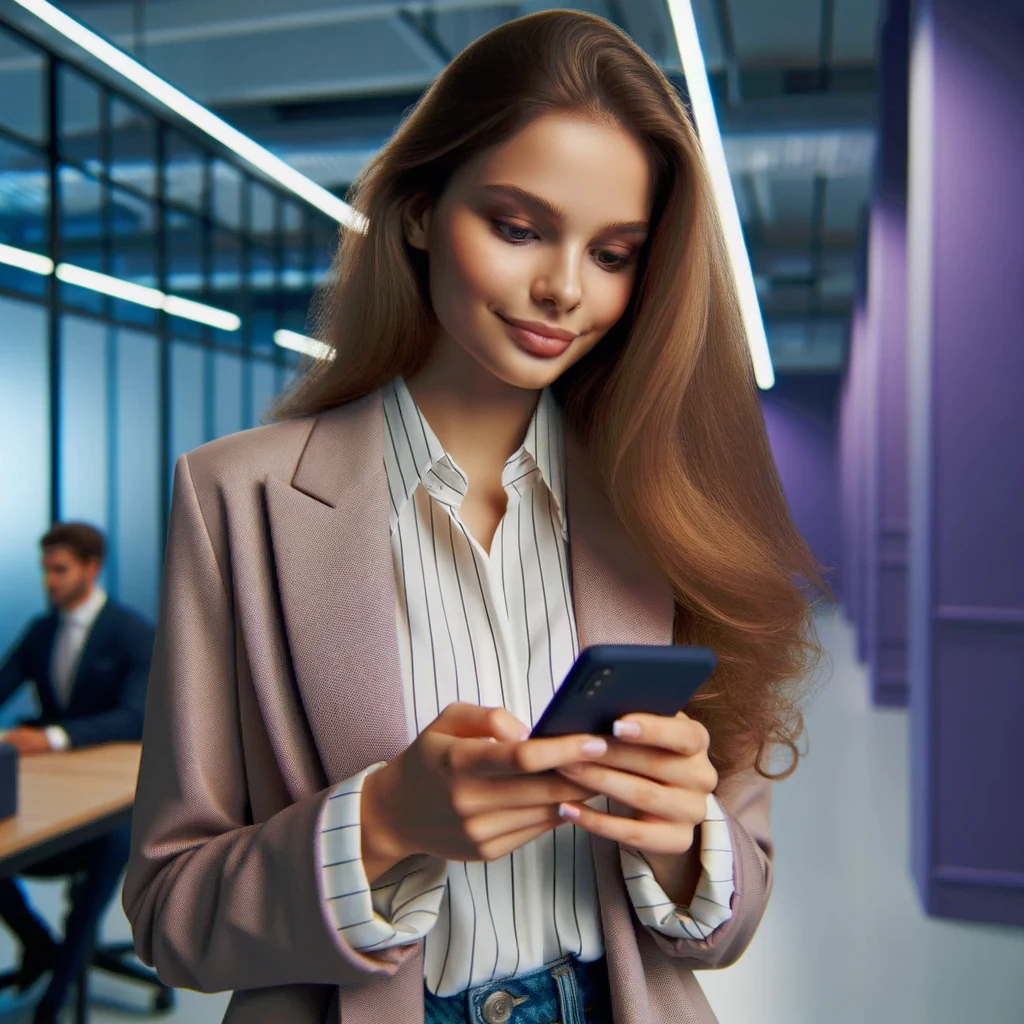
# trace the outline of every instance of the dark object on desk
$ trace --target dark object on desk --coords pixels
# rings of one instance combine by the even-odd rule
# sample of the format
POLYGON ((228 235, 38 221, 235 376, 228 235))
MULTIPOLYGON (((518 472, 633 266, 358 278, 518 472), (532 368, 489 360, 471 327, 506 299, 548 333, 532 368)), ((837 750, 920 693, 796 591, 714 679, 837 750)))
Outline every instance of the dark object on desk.
POLYGON ((17 811, 17 768, 18 764, 17 749, 11 744, 0 741, 0 820, 13 816, 17 811))

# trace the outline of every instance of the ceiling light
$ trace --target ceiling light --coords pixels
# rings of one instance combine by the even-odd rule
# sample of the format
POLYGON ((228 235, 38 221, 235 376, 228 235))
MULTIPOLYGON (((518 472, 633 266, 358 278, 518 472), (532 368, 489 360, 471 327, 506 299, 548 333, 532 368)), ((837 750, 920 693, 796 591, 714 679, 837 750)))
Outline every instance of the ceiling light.
POLYGON ((40 275, 47 276, 53 273, 54 266, 51 259, 39 254, 0 243, 0 263, 16 267, 40 275))
POLYGON ((775 382, 765 329, 726 159, 690 0, 667 0, 694 116, 715 196, 721 224, 737 290, 740 307, 757 383, 761 389, 770 389, 775 382))
POLYGON ((190 300, 171 295, 166 295, 161 306, 168 314, 192 320, 226 331, 237 331, 241 325, 241 319, 233 313, 190 300))
POLYGON ((285 188, 347 227, 365 231, 365 218, 351 207, 176 88, 112 44, 45 0, 14 0, 21 6, 200 129, 285 188))
POLYGON ((274 333, 274 341, 279 346, 318 359, 333 359, 335 355, 334 350, 325 343, 295 332, 287 330, 279 330, 274 333))
POLYGON ((154 309, 161 309, 165 296, 161 291, 66 263, 60 263, 56 269, 56 277, 64 282, 154 309))
POLYGON ((170 315, 195 321, 226 331, 237 331, 241 325, 241 319, 233 313, 177 296, 168 295, 157 289, 137 284, 70 264, 62 263, 56 266, 56 277, 63 282, 104 294, 153 309, 162 309, 170 315))

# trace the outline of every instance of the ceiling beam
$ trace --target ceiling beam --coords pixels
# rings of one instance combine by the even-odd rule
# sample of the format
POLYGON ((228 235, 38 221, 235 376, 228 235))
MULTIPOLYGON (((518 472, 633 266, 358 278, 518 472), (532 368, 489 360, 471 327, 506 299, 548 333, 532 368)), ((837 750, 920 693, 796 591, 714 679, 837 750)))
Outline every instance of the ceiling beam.
POLYGON ((727 86, 726 93, 729 105, 736 105, 742 101, 742 89, 740 67, 736 47, 731 15, 727 0, 712 0, 712 12, 721 42, 724 70, 727 86))

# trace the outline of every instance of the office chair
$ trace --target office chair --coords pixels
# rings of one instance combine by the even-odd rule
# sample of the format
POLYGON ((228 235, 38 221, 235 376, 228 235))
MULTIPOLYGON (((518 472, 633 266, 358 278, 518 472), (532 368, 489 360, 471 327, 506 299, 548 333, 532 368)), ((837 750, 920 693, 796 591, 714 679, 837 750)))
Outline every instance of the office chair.
POLYGON ((137 982, 154 990, 151 1005, 153 1013, 168 1013, 175 1007, 175 994, 173 989, 163 984, 153 970, 133 961, 136 952, 132 943, 96 944, 86 969, 80 973, 77 984, 76 1024, 84 1024, 87 1020, 88 992, 88 969, 100 970, 114 976, 137 982))
MULTIPOLYGON (((91 949, 76 981, 76 1024, 88 1024, 89 974, 90 969, 100 970, 108 974, 135 982, 154 989, 151 1006, 153 1013, 165 1013, 174 1009, 175 999, 174 990, 163 984, 153 970, 135 961, 135 949, 133 943, 100 943, 98 933, 101 922, 97 921, 91 949)), ((77 881, 73 877, 72 886, 77 881)))
MULTIPOLYGON (((175 995, 173 989, 163 984, 153 970, 134 961, 135 951, 132 943, 99 943, 98 930, 101 922, 97 922, 95 934, 75 983, 75 1024, 87 1024, 89 997, 89 971, 94 969, 147 986, 154 989, 151 1006, 153 1013, 167 1013, 175 1007, 175 995)), ((19 972, 13 971, 0 975, 0 989, 9 987, 15 983, 19 972)), ((51 882, 56 878, 52 875, 34 876, 29 868, 22 877, 39 877, 51 882)), ((65 876, 73 887, 84 880, 83 876, 65 876)))

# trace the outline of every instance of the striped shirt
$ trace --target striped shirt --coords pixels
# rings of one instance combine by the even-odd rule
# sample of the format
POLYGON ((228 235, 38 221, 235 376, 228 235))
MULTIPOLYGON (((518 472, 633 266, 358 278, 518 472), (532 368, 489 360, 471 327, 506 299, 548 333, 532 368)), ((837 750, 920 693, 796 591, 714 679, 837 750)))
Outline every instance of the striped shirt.
MULTIPOLYGON (((453 701, 505 707, 522 721, 533 726, 579 652, 569 579, 561 415, 549 392, 543 392, 521 448, 504 464, 502 481, 509 503, 487 553, 463 525, 458 512, 468 486, 467 477, 441 446, 400 378, 384 387, 384 459, 390 495, 390 523, 397 595, 397 624, 410 740, 453 701)), ((431 856, 404 863, 370 888, 360 858, 358 809, 362 780, 376 765, 335 787, 324 806, 321 858, 328 912, 351 946, 367 951, 424 939, 424 980, 431 991, 444 996, 532 969, 571 953, 588 962, 602 955, 603 946, 589 834, 568 822, 504 857, 488 863, 447 863, 431 856)), ((691 908, 678 908, 667 896, 638 852, 622 848, 621 857, 626 886, 640 921, 670 936, 701 939, 731 916, 732 854, 725 817, 715 798, 708 797, 708 818, 701 830, 703 874, 691 908)), ((593 805, 606 810, 606 798, 596 797, 593 805)))

